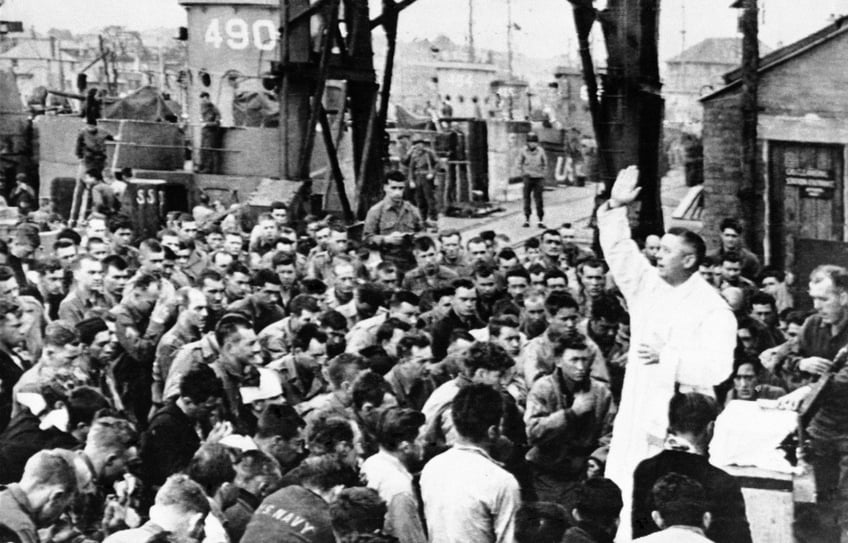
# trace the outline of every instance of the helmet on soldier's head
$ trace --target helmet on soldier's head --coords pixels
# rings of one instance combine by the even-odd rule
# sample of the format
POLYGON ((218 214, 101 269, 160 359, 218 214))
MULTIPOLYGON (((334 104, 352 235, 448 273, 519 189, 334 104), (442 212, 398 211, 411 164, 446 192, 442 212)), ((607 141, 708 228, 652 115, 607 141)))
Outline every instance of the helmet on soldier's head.
POLYGON ((539 140, 538 136, 535 133, 531 132, 527 134, 526 141, 529 142, 538 142, 539 140))

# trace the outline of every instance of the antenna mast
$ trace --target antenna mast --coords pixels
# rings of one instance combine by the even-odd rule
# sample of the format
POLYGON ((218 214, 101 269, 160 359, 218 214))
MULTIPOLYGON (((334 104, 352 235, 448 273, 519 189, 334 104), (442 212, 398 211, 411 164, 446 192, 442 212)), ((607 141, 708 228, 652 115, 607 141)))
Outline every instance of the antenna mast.
POLYGON ((475 62, 476 58, 474 37, 474 33, 473 10, 473 0, 468 0, 468 62, 475 62))
POLYGON ((511 0, 507 0, 507 11, 508 21, 507 34, 508 56, 508 72, 511 80, 513 77, 513 25, 511 4, 511 0))

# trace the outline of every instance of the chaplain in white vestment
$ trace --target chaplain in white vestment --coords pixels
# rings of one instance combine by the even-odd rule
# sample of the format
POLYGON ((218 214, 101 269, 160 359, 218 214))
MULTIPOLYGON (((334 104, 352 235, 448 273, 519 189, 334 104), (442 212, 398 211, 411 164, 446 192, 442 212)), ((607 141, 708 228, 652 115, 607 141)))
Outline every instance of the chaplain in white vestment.
POLYGON ((597 214, 601 246, 615 282, 626 299, 630 314, 631 340, 620 406, 615 422, 605 475, 621 487, 624 500, 618 540, 629 541, 631 524, 630 513, 634 471, 639 462, 660 452, 666 435, 668 406, 675 391, 702 393, 714 397, 714 387, 731 376, 736 338, 736 321, 728 305, 697 271, 705 252, 704 242, 698 235, 685 230, 671 229, 662 239, 656 267, 652 267, 631 237, 626 207, 635 200, 640 190, 637 186, 638 168, 632 166, 620 172, 612 190, 610 200, 599 208, 597 214))

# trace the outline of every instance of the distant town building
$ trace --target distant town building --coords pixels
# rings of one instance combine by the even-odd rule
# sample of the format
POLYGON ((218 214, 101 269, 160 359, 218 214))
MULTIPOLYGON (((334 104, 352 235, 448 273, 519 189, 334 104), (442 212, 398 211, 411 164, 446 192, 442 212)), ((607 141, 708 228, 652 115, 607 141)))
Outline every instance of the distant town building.
POLYGON ((19 91, 24 98, 30 96, 37 87, 42 87, 54 89, 73 88, 79 59, 60 48, 61 42, 47 38, 27 38, 18 40, 17 45, 0 54, 0 70, 8 71, 14 74, 17 82, 19 91))
MULTIPOLYGON (((667 72, 664 79, 663 93, 666 101, 665 114, 666 121, 681 123, 699 122, 701 120, 702 108, 698 100, 705 95, 720 87, 724 84, 722 76, 740 65, 742 56, 742 42, 740 37, 730 38, 708 38, 686 49, 676 56, 666 60, 667 72)), ((765 55, 770 49, 760 42, 760 53, 765 55)))
POLYGON ((107 83, 119 94, 129 92, 148 85, 156 86, 170 91, 177 97, 178 93, 177 79, 179 71, 185 67, 185 53, 181 44, 172 38, 177 34, 177 30, 161 29, 144 33, 119 26, 102 27, 99 32, 77 35, 71 40, 62 40, 62 49, 82 60, 89 66, 86 72, 90 86, 106 87, 107 83), (106 57, 106 63, 96 60, 102 55, 104 50, 111 52, 106 57))
POLYGON ((147 85, 154 85, 172 93, 175 98, 180 98, 177 79, 185 64, 184 48, 172 38, 177 31, 164 29, 142 33, 111 25, 95 33, 75 35, 65 30, 52 30, 48 33, 9 39, 13 44, 0 54, 0 69, 14 74, 21 94, 25 100, 33 96, 33 91, 40 87, 77 93, 77 76, 84 69, 88 87, 109 87, 116 93, 126 93, 147 85))

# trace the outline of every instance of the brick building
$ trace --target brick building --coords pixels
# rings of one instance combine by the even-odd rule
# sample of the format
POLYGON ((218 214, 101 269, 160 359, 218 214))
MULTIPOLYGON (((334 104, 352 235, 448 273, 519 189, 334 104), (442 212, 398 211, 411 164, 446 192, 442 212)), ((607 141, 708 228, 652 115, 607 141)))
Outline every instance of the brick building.
POLYGON ((844 168, 848 146, 848 92, 848 73, 843 66, 848 55, 848 17, 843 17, 817 32, 762 57, 760 61, 758 140, 761 160, 755 194, 754 216, 742 217, 739 190, 741 176, 741 72, 737 69, 725 75, 725 86, 703 98, 704 191, 705 197, 704 234, 710 247, 718 247, 718 223, 727 216, 740 218, 746 225, 748 245, 768 264, 782 266, 795 273, 802 287, 806 285, 805 277, 815 265, 827 262, 848 264, 848 233, 845 201, 846 181, 844 168))

